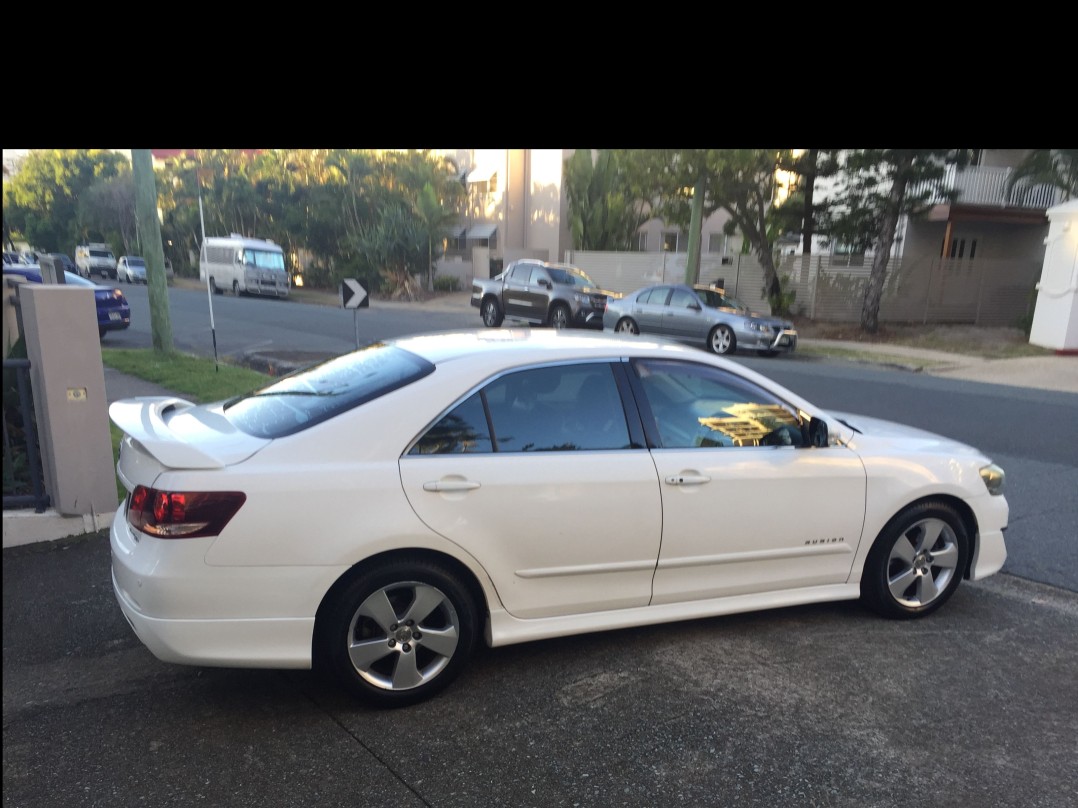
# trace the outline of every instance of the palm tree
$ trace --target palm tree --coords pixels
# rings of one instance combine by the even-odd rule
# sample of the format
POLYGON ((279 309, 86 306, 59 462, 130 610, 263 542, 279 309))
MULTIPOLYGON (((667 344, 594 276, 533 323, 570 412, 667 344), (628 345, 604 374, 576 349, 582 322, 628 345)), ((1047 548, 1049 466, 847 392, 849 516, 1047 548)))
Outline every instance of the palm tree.
POLYGON ((1064 195, 1064 201, 1078 196, 1078 149, 1035 149, 1030 152, 1014 170, 1008 179, 1006 189, 1009 196, 1017 185, 1047 185, 1060 189, 1064 195))
POLYGON ((455 212, 444 207, 432 183, 426 182, 412 204, 414 213, 426 228, 428 245, 428 291, 434 291, 434 272, 433 263, 435 256, 434 244, 439 244, 439 256, 444 239, 449 235, 451 229, 459 219, 455 212))

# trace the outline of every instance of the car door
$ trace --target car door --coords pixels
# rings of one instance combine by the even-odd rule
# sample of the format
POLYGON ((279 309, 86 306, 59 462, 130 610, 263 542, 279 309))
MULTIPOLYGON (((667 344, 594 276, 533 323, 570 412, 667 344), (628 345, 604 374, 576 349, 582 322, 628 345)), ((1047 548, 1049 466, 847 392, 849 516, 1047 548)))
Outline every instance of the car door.
POLYGON ((662 331, 669 336, 681 339, 690 339, 696 341, 705 341, 709 328, 709 322, 698 297, 689 289, 675 286, 663 311, 662 331))
POLYGON ((506 316, 530 319, 541 318, 545 316, 545 311, 536 313, 534 301, 535 295, 530 291, 529 283, 532 271, 538 265, 528 262, 519 262, 514 264, 509 269, 503 287, 503 301, 506 316))
POLYGON ((399 461, 403 487, 416 514, 432 529, 473 555, 489 574, 507 611, 518 618, 550 617, 648 605, 662 527, 659 485, 637 416, 627 421, 625 406, 634 406, 621 364, 587 362, 530 368, 499 376, 449 410, 426 431, 399 461))
POLYGON ((637 323, 642 333, 663 334, 663 311, 671 290, 670 286, 657 286, 639 293, 634 300, 629 313, 637 323))
POLYGON ((866 474, 856 454, 842 445, 808 446, 801 414, 763 388, 731 372, 701 363, 665 360, 634 361, 634 383, 644 399, 644 417, 660 482, 663 513, 662 547, 655 576, 653 604, 843 584, 848 579, 864 521, 866 474))

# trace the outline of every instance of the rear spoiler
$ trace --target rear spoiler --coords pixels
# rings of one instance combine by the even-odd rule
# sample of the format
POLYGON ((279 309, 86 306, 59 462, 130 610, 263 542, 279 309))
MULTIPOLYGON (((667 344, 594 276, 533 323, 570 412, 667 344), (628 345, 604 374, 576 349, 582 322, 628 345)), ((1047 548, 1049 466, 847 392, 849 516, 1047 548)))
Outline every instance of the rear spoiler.
POLYGON ((172 396, 148 396, 117 401, 109 406, 109 416, 112 422, 132 440, 138 443, 143 450, 165 466, 176 469, 207 469, 222 468, 246 459, 268 444, 268 439, 257 438, 240 431, 217 410, 199 407, 186 400, 172 396), (194 429, 211 430, 216 433, 214 441, 202 444, 204 448, 193 446, 184 436, 194 429), (166 415, 173 422, 167 424, 166 415))

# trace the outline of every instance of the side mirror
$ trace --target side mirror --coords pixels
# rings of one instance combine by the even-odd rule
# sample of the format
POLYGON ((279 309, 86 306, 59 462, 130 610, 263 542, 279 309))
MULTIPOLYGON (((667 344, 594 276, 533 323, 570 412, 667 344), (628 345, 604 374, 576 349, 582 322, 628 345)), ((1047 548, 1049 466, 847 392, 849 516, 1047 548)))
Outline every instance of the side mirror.
POLYGON ((552 282, 549 280, 541 277, 538 281, 539 286, 543 287, 547 289, 552 289, 552 282))
POLYGON ((816 447, 826 447, 829 443, 829 436, 826 422, 821 419, 814 417, 810 419, 808 428, 809 438, 809 445, 816 447))

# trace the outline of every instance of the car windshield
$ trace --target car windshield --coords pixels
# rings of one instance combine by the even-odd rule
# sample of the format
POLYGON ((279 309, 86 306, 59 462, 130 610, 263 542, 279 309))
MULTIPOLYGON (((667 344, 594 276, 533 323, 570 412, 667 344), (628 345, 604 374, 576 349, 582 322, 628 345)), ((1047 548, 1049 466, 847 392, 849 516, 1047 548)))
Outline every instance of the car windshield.
POLYGON ((237 428, 256 437, 275 438, 293 434, 420 379, 435 370, 433 364, 403 349, 381 343, 377 343, 289 375, 266 387, 225 402, 224 414, 237 428))
POLYGON ((140 268, 145 268, 145 263, 144 259, 140 258, 129 258, 128 261, 129 266, 140 268))
POLYGON ((553 282, 557 284, 584 287, 594 287, 597 285, 584 272, 578 269, 567 269, 550 267, 548 270, 553 282))

